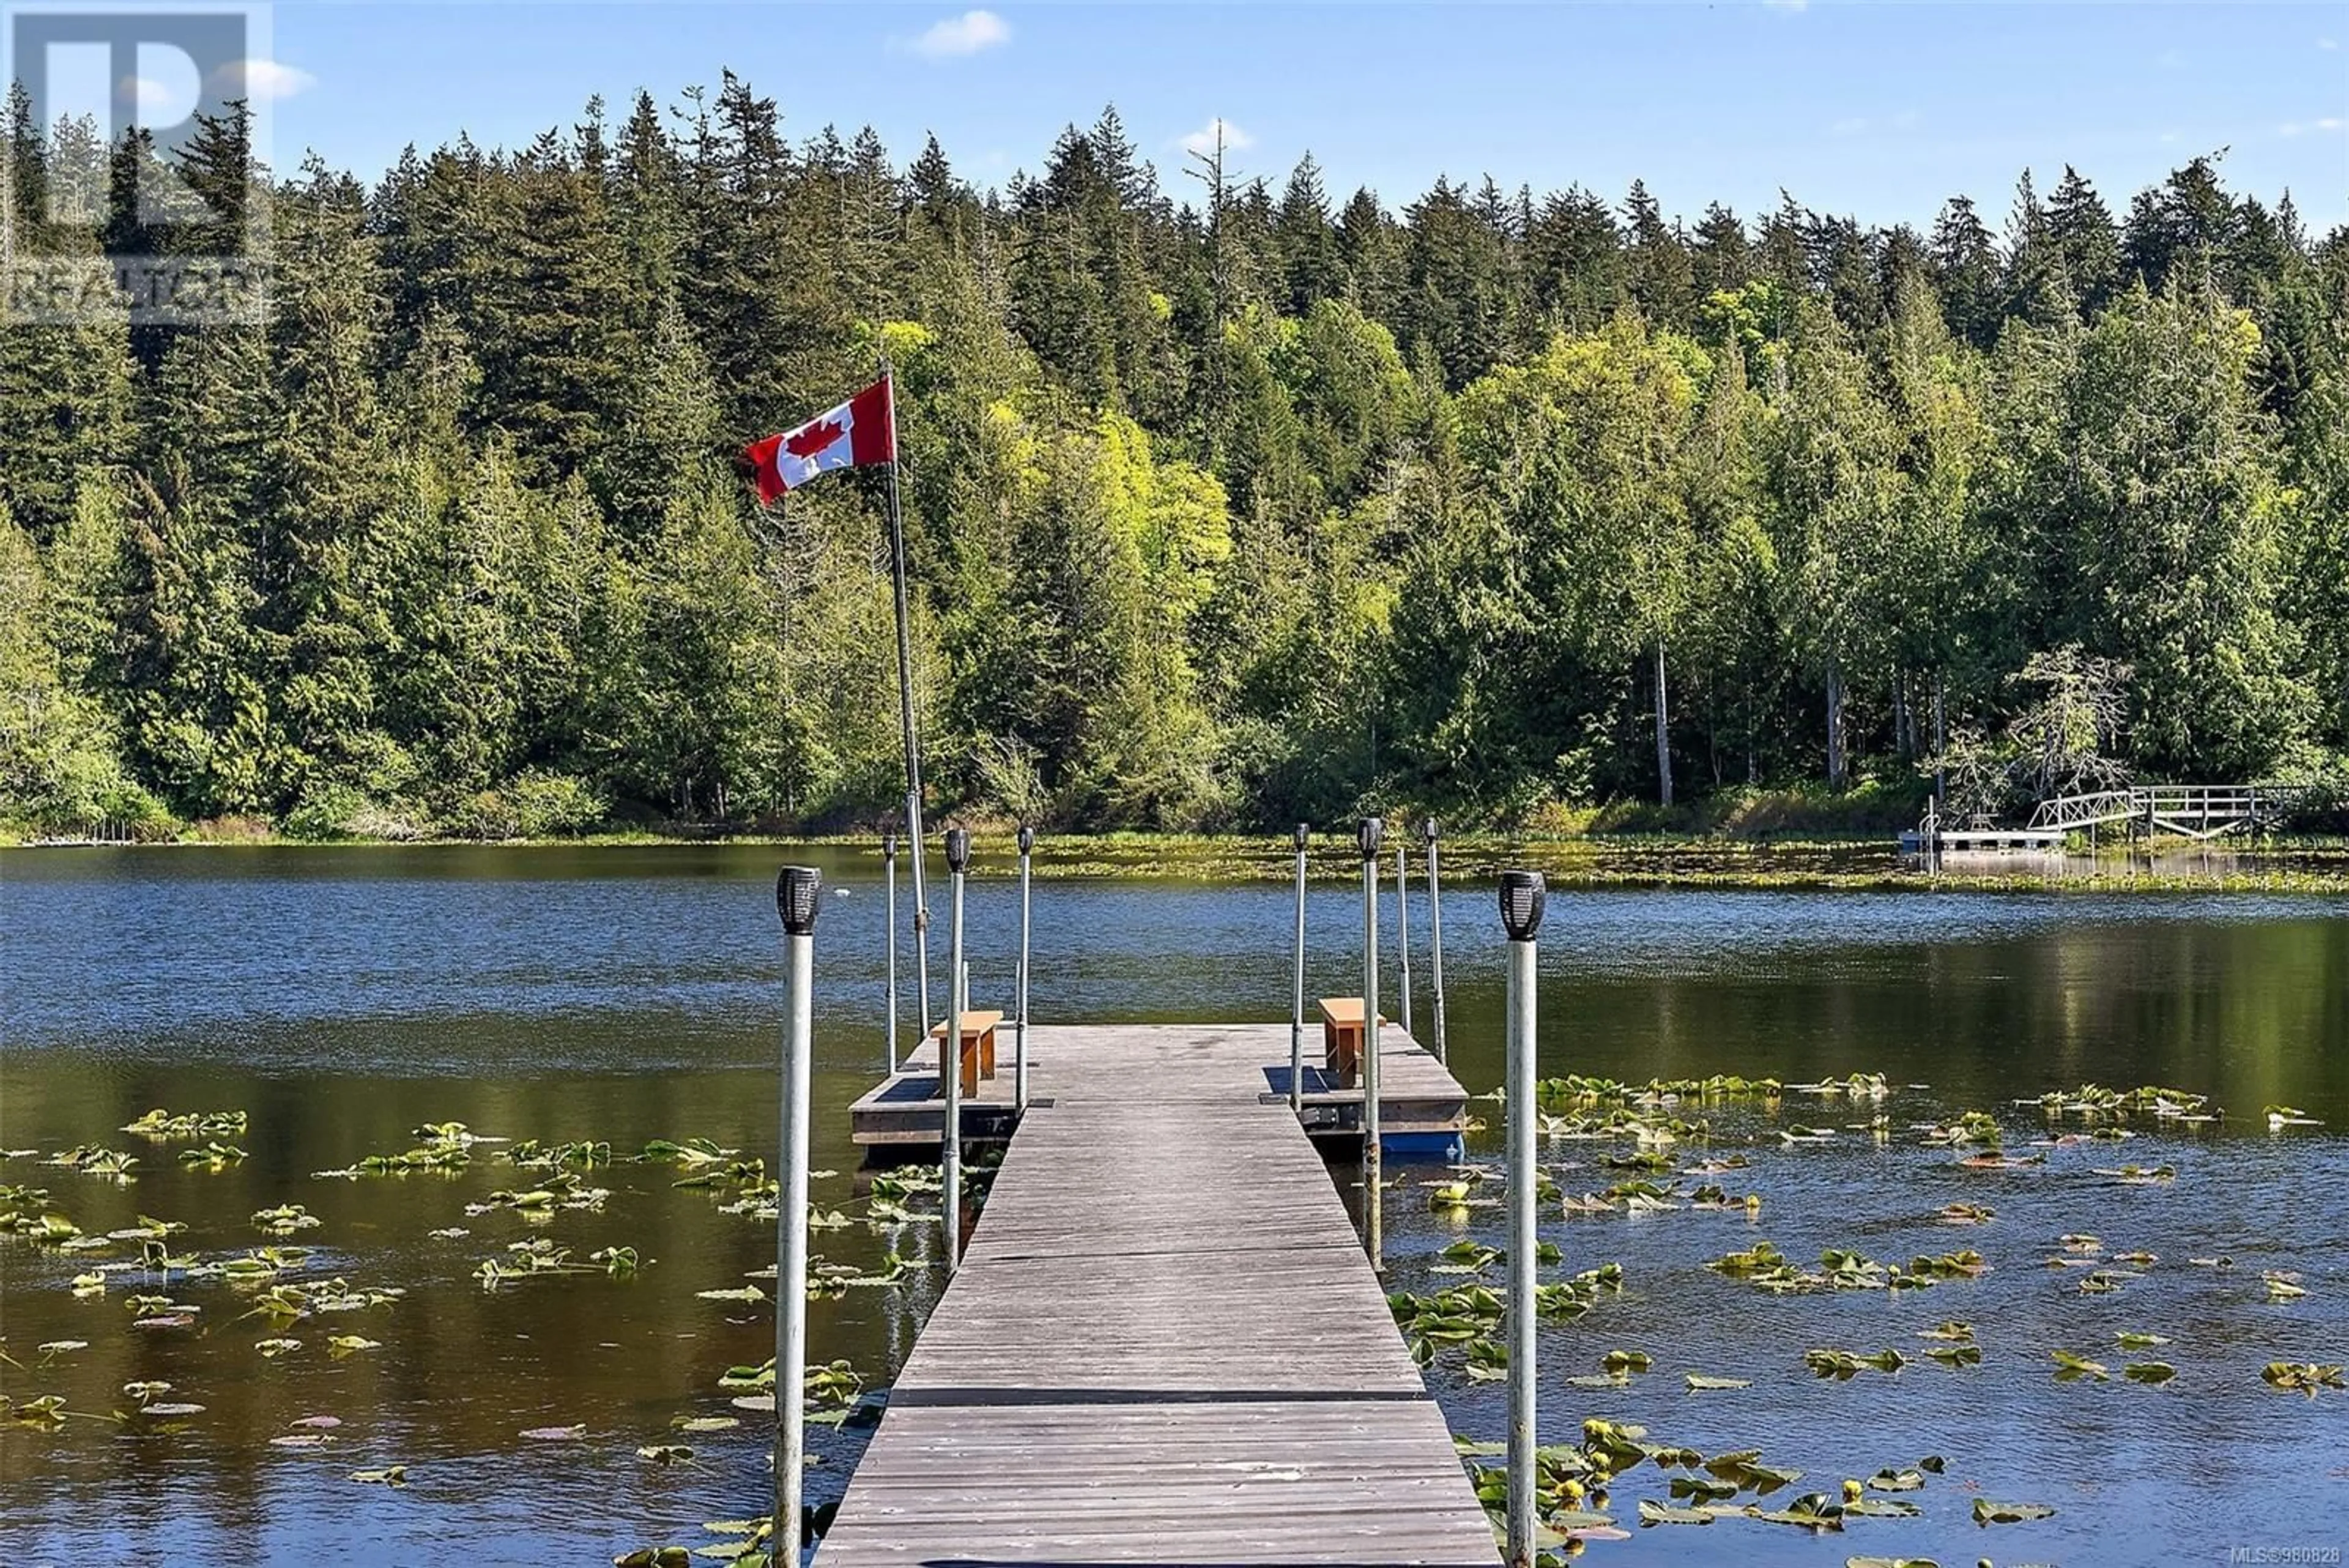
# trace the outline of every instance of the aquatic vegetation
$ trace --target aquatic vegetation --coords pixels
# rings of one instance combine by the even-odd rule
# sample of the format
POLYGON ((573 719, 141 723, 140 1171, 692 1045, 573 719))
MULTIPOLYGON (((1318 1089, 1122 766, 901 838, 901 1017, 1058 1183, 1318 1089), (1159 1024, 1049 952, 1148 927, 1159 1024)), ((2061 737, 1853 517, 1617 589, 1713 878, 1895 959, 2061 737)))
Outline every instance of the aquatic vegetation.
POLYGON ((257 1228, 274 1234, 291 1234, 300 1231, 317 1227, 323 1222, 309 1213, 304 1205, 290 1203, 255 1211, 252 1217, 252 1223, 257 1228))
POLYGON ((2310 1117, 2297 1107, 2277 1105, 2269 1105, 2264 1107, 2264 1114, 2271 1132, 2294 1127, 2320 1127, 2323 1125, 2321 1120, 2310 1117))
POLYGON ((393 1465, 382 1469, 357 1470, 350 1473, 348 1479, 355 1482, 386 1485, 396 1488, 405 1486, 409 1468, 404 1465, 393 1465))
POLYGON ((254 1305, 243 1316, 266 1316, 276 1322, 290 1323, 317 1314, 353 1312, 393 1304, 406 1294, 405 1287, 384 1287, 363 1290, 353 1289, 345 1279, 337 1278, 305 1285, 277 1283, 267 1286, 255 1296, 254 1305))
POLYGON ((2132 1163, 2115 1168, 2097 1168, 2095 1174, 2113 1179, 2119 1185, 2153 1185, 2169 1182, 2176 1178, 2175 1168, 2168 1164, 2149 1168, 2132 1163))
POLYGON ((2067 1351, 2058 1349, 2050 1353, 2057 1367, 2054 1376, 2057 1381, 2075 1381, 2085 1378, 2100 1381, 2109 1380, 2109 1372, 2104 1365, 2067 1351))
POLYGON ((731 1303, 763 1303, 771 1299, 768 1294, 752 1284, 740 1287, 707 1289, 695 1293, 699 1299, 731 1303))
POLYGON ((93 1144, 82 1144, 57 1153, 42 1163, 113 1180, 119 1184, 126 1184, 136 1179, 131 1170, 140 1162, 135 1155, 93 1144))
POLYGON ((610 1166, 614 1159, 612 1146, 605 1140, 574 1140, 548 1145, 535 1139, 523 1139, 503 1151, 503 1157, 517 1166, 537 1168, 554 1168, 574 1165, 584 1168, 610 1166))
POLYGON ((2349 1389, 2349 1376, 2341 1364, 2272 1362, 2263 1367, 2261 1380, 2271 1387, 2280 1390, 2303 1392, 2313 1398, 2323 1389, 2349 1389))
POLYGON ((1925 1127, 1921 1141, 1930 1146, 1957 1147, 1972 1145, 1996 1150, 2002 1143, 2002 1132, 1995 1118, 1982 1111, 1968 1110, 1952 1123, 1925 1127))
POLYGON ((2023 1522, 2054 1517, 2057 1511, 2050 1505, 2026 1502, 2002 1502, 1977 1497, 1971 1504, 1971 1516, 1975 1523, 1984 1525, 2023 1522))
POLYGON ((1818 1377, 1847 1381, 1865 1368, 1893 1375, 1907 1364, 1907 1359, 1897 1349, 1888 1348, 1873 1355, 1863 1355, 1834 1348, 1815 1348, 1805 1352, 1804 1362, 1818 1377))
POLYGON ((1751 1379, 1717 1376, 1691 1373, 1684 1376, 1685 1386, 1692 1392, 1736 1390, 1751 1386, 1751 1379))
POLYGON ((26 1237, 36 1243, 60 1246, 82 1236, 81 1229, 62 1214, 47 1211, 38 1212, 9 1210, 0 1212, 0 1231, 26 1237))
POLYGON ((2117 1090, 2092 1084, 2069 1091, 2054 1091, 2033 1099, 2017 1100, 2016 1105, 2036 1106, 2052 1118, 2072 1116, 2085 1120, 2127 1119, 2140 1113, 2159 1119, 2192 1125, 2219 1120, 2224 1114, 2211 1106, 2208 1096, 2170 1087, 2147 1085, 2130 1090, 2117 1090))
MULTIPOLYGON (((573 1262, 570 1249, 556 1246, 549 1238, 540 1238, 530 1241, 508 1243, 504 1258, 493 1257, 481 1261, 473 1271, 473 1278, 485 1289, 493 1291, 514 1280, 556 1274, 605 1273, 617 1277, 633 1272, 636 1264, 632 1260, 616 1268, 615 1249, 603 1249, 591 1255, 592 1262, 573 1262)), ((628 1259, 633 1260, 634 1249, 619 1249, 628 1259)))
POLYGON ((181 1166, 218 1172, 248 1158, 247 1151, 241 1147, 223 1144, 215 1140, 209 1140, 201 1146, 181 1150, 174 1158, 181 1166))
POLYGON ((242 1137, 249 1130, 249 1116, 243 1109, 172 1114, 158 1106, 119 1129, 159 1140, 184 1138, 214 1138, 242 1137))
POLYGON ((1907 1290, 1930 1287, 1940 1279, 1975 1276, 1988 1269, 1980 1253, 1971 1250, 1914 1257, 1907 1265, 1881 1262, 1853 1251, 1831 1248, 1823 1251, 1816 1269, 1800 1269, 1766 1239, 1747 1249, 1708 1261, 1707 1268, 1776 1293, 1807 1293, 1823 1291, 1862 1289, 1907 1290))
MULTIPOLYGON (((899 1283, 913 1268, 911 1262, 893 1250, 885 1252, 880 1269, 869 1272, 854 1265, 827 1263, 818 1255, 810 1259, 807 1295, 811 1299, 840 1299, 851 1289, 884 1287, 899 1283)), ((772 1265, 760 1272, 760 1277, 774 1278, 772 1265)))
POLYGON ((678 1142, 664 1139, 654 1139, 645 1145, 636 1158, 646 1163, 668 1163, 689 1168, 722 1162, 739 1154, 739 1150, 722 1148, 710 1140, 699 1137, 678 1142))
POLYGON ((611 1194, 609 1189, 585 1186, 576 1172, 560 1171, 548 1177, 541 1185, 525 1189, 495 1189, 484 1200, 465 1205, 464 1211, 469 1218, 501 1209, 510 1210, 531 1220, 546 1220, 559 1210, 601 1211, 611 1194))

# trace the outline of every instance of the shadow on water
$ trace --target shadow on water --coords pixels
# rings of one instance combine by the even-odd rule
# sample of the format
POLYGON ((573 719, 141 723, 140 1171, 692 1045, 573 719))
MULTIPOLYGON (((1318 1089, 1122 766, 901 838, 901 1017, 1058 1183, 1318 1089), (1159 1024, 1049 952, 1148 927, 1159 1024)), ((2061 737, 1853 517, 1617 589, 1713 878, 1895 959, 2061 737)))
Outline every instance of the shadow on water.
MULTIPOLYGON (((176 1435, 74 1417, 53 1436, 0 1422, 0 1562, 311 1563, 326 1541, 376 1542, 369 1561, 589 1562, 766 1508, 761 1416, 735 1408, 719 1376, 771 1351, 764 1306, 704 1298, 771 1262, 771 1230, 661 1164, 597 1168, 601 1211, 466 1213, 522 1174, 483 1151, 466 1170, 333 1180, 312 1174, 411 1147, 427 1121, 542 1140, 708 1137, 752 1156, 771 1152, 779 982, 771 848, 83 850, 13 854, 0 861, 0 1147, 40 1151, 0 1165, 91 1234, 156 1216, 187 1222, 172 1248, 217 1255, 266 1243, 252 1212, 291 1200, 319 1218, 302 1277, 406 1290, 396 1304, 271 1329, 220 1282, 167 1285, 202 1311, 186 1329, 132 1331, 125 1275, 97 1298, 67 1288, 90 1261, 0 1240, 5 1391, 105 1415, 141 1379, 206 1408, 176 1435), (214 1173, 116 1128, 150 1107, 248 1110, 247 1159, 214 1173), (632 1244, 648 1261, 636 1277, 559 1276, 482 1290, 474 1266, 539 1235, 574 1251, 632 1244), (40 1161, 81 1142, 132 1149, 141 1159, 129 1187, 40 1161), (339 1417, 326 1445, 273 1447, 315 1415, 339 1417), (346 1479, 390 1463, 410 1467, 399 1491, 346 1479), (647 1464, 639 1446, 691 1445, 689 1465, 647 1464), (348 1332, 382 1347, 335 1360, 324 1342, 348 1332), (679 1435, 674 1420, 731 1417, 743 1427, 679 1435), (306 1342, 274 1360, 254 1348, 272 1334, 306 1342), (523 1431, 578 1425, 580 1439, 534 1442, 523 1431)), ((1758 1220, 1725 1212, 1546 1219, 1569 1272, 1619 1260, 1628 1287, 1576 1324, 1544 1330, 1543 1437, 1571 1441, 1588 1415, 1637 1421, 1671 1444, 1763 1449, 1816 1490, 1943 1453, 1919 1520, 1857 1520, 1839 1540, 1743 1521, 1652 1529, 1590 1551, 1631 1561, 1834 1563, 1851 1553, 2132 1562, 2341 1542, 2349 1532, 2349 1396, 2279 1396, 2259 1381, 2266 1361, 2340 1358, 2349 1339, 2349 923, 2342 899, 2268 896, 1668 891, 1555 894, 1543 944, 1542 1071, 1624 1076, 1888 1075, 1889 1134, 1783 1147, 1781 1121, 1829 1119, 1811 1103, 1716 1117, 1715 1146, 1751 1158, 1728 1181, 1764 1199, 1758 1220), (1965 1172, 1909 1129, 1971 1108, 1999 1109, 2018 1145, 2040 1121, 2008 1101, 2083 1083, 2168 1085, 2218 1099, 2229 1121, 2052 1155, 2045 1168, 1965 1172), (1887 1260, 1979 1246, 1992 1272, 1924 1291, 1775 1298, 1705 1270, 1703 1261, 1765 1238, 1803 1262, 1835 1245, 1887 1260), (2044 1259, 2077 1231, 2160 1258, 2116 1294, 2088 1296, 2044 1259), (2164 1334, 2171 1384, 2054 1383, 2051 1348, 2122 1365, 2122 1330, 2164 1334), (1914 1364, 1843 1383, 1811 1378, 1803 1350, 1894 1346, 1914 1364), (1922 1361, 1917 1331, 1949 1317, 1977 1324, 1984 1364, 1955 1372, 1922 1361), (1617 1346, 1647 1351, 1657 1370, 1613 1390, 1566 1386, 1617 1346), (2051 1521, 1981 1530, 1965 1517, 1972 1494, 2055 1504, 2051 1521), (2123 1159, 2176 1168, 2160 1187, 2116 1187, 2093 1171, 2123 1159), (1953 1199, 1993 1206, 1992 1224, 1955 1232, 1932 1216, 1953 1199), (2308 1295, 2268 1303, 2265 1269, 2298 1271, 2308 1295), (2267 1105, 2295 1106, 2326 1126, 2269 1131, 2267 1105), (1747 1389, 1690 1395, 1685 1373, 1752 1379, 1747 1389)), ((1044 1021, 1281 1018, 1288 997, 1288 891, 1280 884, 1040 883, 1033 1004, 1044 1021)), ((878 858, 829 848, 812 855, 834 886, 818 935, 818 1206, 854 1208, 845 1110, 883 1064, 878 858)), ((1477 1093, 1499 1081, 1501 944, 1484 887, 1454 883, 1444 902, 1450 1037, 1457 1073, 1477 1093)), ((812 1305, 811 1345, 884 1380, 911 1345, 939 1282, 929 1267, 812 1305)), ((1437 1289, 1436 1251, 1463 1233, 1495 1239, 1498 1211, 1430 1211, 1411 1168, 1387 1204, 1392 1287, 1437 1289)), ((1335 881, 1312 892, 1313 994, 1357 990, 1360 894, 1335 881)), ((973 1001, 998 1006, 1009 992, 1015 893, 988 879, 971 889, 973 1001)), ((816 1234, 827 1257, 871 1270, 894 1250, 927 1265, 935 1229, 854 1225, 816 1234)), ((1444 1356, 1428 1376, 1457 1431, 1497 1437, 1500 1394, 1444 1356)), ((1568 1193, 1604 1188, 1603 1145, 1556 1142, 1544 1152, 1568 1193)), ((812 1497, 837 1496, 864 1434, 823 1427, 812 1497)), ((1665 1482, 1651 1466, 1618 1483, 1617 1514, 1665 1482)), ((1427 1033, 1424 910, 1414 910, 1421 1033, 1427 1033)))

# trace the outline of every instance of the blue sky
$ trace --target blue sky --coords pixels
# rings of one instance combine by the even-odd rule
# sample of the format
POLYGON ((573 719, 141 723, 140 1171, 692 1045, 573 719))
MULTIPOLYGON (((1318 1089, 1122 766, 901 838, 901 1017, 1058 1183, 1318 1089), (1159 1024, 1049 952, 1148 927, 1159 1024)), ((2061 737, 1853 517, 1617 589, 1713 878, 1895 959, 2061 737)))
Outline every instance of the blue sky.
POLYGON ((1752 216, 1787 189, 1804 204, 1874 222, 1928 222, 1949 193, 1971 192, 1996 220, 2026 165, 2047 190, 2069 161, 2096 183, 2113 208, 2189 157, 2225 146, 2229 184, 2271 200, 2288 187, 2313 229, 2349 222, 2349 11, 2339 4, 1853 4, 1761 0, 1635 5, 988 5, 601 3, 335 4, 290 0, 274 7, 275 150, 283 168, 314 147, 332 163, 375 174, 409 140, 429 147, 467 130, 481 143, 512 145, 576 119, 588 96, 601 92, 619 117, 640 86, 666 107, 730 67, 781 105, 789 136, 873 123, 903 163, 935 130, 962 175, 984 185, 1038 164, 1060 128, 1116 102, 1133 137, 1172 187, 1185 138, 1219 117, 1236 130, 1233 165, 1279 181, 1309 148, 1339 195, 1366 182, 1400 206, 1442 173, 1547 190, 1578 181, 1615 198, 1641 177, 1669 210, 1693 215, 1716 198, 1752 216))

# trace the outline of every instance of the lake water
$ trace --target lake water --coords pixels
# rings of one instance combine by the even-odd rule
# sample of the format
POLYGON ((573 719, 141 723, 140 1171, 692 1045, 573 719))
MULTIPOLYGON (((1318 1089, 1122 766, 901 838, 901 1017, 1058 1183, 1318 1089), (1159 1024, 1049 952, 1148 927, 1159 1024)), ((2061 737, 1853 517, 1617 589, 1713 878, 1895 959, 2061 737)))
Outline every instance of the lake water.
MULTIPOLYGON (((287 1279, 405 1291, 393 1303, 273 1327, 247 1286, 114 1273, 103 1295, 75 1295, 74 1275, 140 1251, 65 1255, 0 1237, 0 1386, 18 1403, 56 1393, 71 1414, 53 1431, 0 1419, 0 1562, 599 1563, 640 1544, 705 1542, 701 1522, 766 1511, 761 1427, 678 1436, 675 1420, 736 1414, 719 1377, 771 1352, 767 1309, 699 1297, 772 1262, 772 1231, 662 1165, 621 1163, 588 1173, 608 1199, 543 1224, 466 1206, 531 1180, 484 1147, 463 1172, 343 1179, 313 1175, 409 1147, 427 1121, 509 1138, 684 1139, 771 1155, 781 969, 771 886, 779 848, 40 850, 0 857, 0 1183, 34 1186, 88 1234, 172 1219, 172 1251, 222 1256, 270 1242, 248 1217, 290 1201, 321 1222, 286 1240, 316 1250, 287 1279), (247 1158, 213 1172, 119 1127, 150 1108, 248 1111, 247 1158), (542 1234, 574 1252, 630 1244, 647 1261, 632 1279, 569 1273, 483 1290, 475 1265, 542 1234), (179 1423, 111 1420, 138 1380, 205 1408, 179 1423), (82 1143, 136 1152, 134 1184, 42 1163, 82 1143), (160 1292, 202 1310, 181 1328, 134 1330, 129 1297, 160 1292), (325 1445, 275 1446, 317 1415, 340 1418, 325 1445), (393 1463, 409 1467, 399 1490, 347 1479, 393 1463), (692 1462, 647 1463, 639 1447, 683 1442, 692 1462), (380 1344, 337 1359, 326 1342, 346 1333, 380 1344), (533 1440, 524 1430, 577 1426, 577 1440, 533 1440)), ((1911 1520, 1857 1520, 1836 1536, 1747 1521, 1636 1529, 1636 1499, 1665 1497, 1666 1473, 1645 1466, 1616 1485, 1611 1510, 1635 1538, 1590 1545, 1591 1561, 1840 1563, 1851 1553, 2064 1563, 2225 1562, 2231 1547, 2349 1547, 2349 1393, 2279 1394, 2261 1381, 2266 1362, 2349 1360, 2349 901, 2311 897, 1932 893, 1614 892, 1553 895, 1542 949, 1541 1070, 1621 1076, 1888 1075, 1888 1135, 1786 1146, 1780 1126, 1855 1118, 1804 1098, 1721 1116, 1713 1151, 1749 1157, 1723 1183, 1763 1197, 1761 1212, 1544 1219, 1570 1271, 1619 1260, 1626 1291, 1541 1338, 1543 1438, 1570 1441, 1589 1415, 1641 1422, 1654 1441, 1763 1452, 1806 1473, 1784 1497, 1944 1455, 1911 1520), (2229 1118, 2049 1152, 2044 1167, 1971 1172, 1911 1129, 1976 1107, 1999 1114, 2015 1152, 2049 1124, 2011 1100, 2090 1083, 2210 1095, 2229 1118), (1992 1272, 1926 1290, 1775 1297, 1702 1266, 1764 1238, 1803 1262, 1835 1246, 1891 1261, 1974 1246, 1992 1272), (2106 1295, 2045 1262, 2077 1232, 2159 1258, 2106 1295), (1952 1317, 1976 1324, 1983 1363, 1952 1371, 1925 1359, 1919 1331, 1952 1317), (1815 1379, 1806 1348, 1906 1355, 1899 1373, 1815 1379), (1648 1352, 1656 1368, 1618 1390, 1568 1386, 1614 1347, 1648 1352), (1973 1497, 2053 1504, 2051 1520, 1977 1527, 1973 1497), (2106 1363, 2112 1380, 2056 1381, 2054 1349, 2106 1363), (1953 1230, 1932 1216, 1953 1200, 1994 1207, 1990 1224, 1953 1230), (2122 1364, 2156 1357, 2178 1368, 2161 1387, 2124 1381, 2122 1364), (2124 1186, 2095 1170, 2170 1165, 2174 1180, 2124 1186), (2270 1303, 2261 1272, 2295 1272, 2305 1296, 2270 1303), (2268 1105, 2294 1106, 2325 1125, 2270 1130, 2268 1105), (1686 1372, 1752 1380, 1740 1390, 1689 1394, 1686 1372), (2121 1331, 2167 1335, 2155 1350, 2122 1350, 2121 1331)), ((1281 1019, 1288 1002, 1289 891, 1278 883, 1208 886, 1155 880, 1039 880, 1032 1005, 1039 1021, 1281 1019)), ((883 1065, 882 907, 876 856, 802 850, 847 897, 827 898, 817 946, 818 1206, 859 1211, 845 1111, 883 1065)), ((1459 1076, 1480 1094, 1500 1078, 1501 943, 1487 884, 1459 882, 1444 899, 1450 1038, 1459 1076)), ((810 1348, 885 1384, 936 1295, 926 1263, 898 1285, 813 1303, 810 1348)), ((1499 1209, 1449 1219, 1425 1208, 1417 1170, 1388 1205, 1392 1288, 1436 1289, 1435 1252, 1463 1233, 1498 1239, 1499 1209)), ((1310 903, 1317 994, 1358 990, 1360 893, 1333 858, 1310 903)), ((974 1002, 1007 998, 1017 899, 999 877, 970 892, 974 1002)), ((1444 1359, 1429 1378, 1458 1432, 1499 1437, 1502 1394, 1444 1359)), ((834 1262, 933 1253, 935 1228, 853 1225, 815 1238, 834 1262)), ((1545 1151, 1568 1193, 1605 1188, 1604 1145, 1558 1141, 1545 1151)), ((813 1496, 837 1495, 864 1436, 819 1427, 813 1496)), ((1413 909, 1422 1036, 1427 1035, 1424 905, 1413 909)))

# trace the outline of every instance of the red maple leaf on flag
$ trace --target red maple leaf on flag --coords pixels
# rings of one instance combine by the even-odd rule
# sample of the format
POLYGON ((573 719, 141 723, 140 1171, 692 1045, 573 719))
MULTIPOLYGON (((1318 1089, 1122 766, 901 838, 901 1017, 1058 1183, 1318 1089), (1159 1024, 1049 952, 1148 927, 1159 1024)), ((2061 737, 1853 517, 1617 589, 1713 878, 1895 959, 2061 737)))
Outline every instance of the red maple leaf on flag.
POLYGON ((844 427, 838 422, 829 420, 819 421, 791 434, 782 443, 784 450, 798 458, 810 459, 837 441, 843 432, 844 427))

